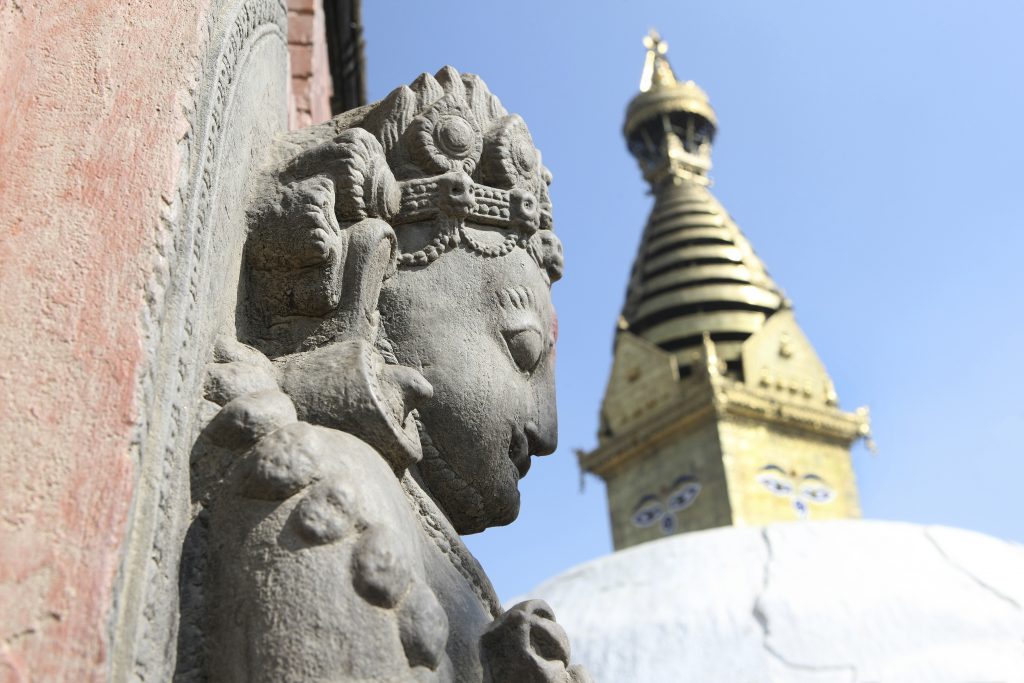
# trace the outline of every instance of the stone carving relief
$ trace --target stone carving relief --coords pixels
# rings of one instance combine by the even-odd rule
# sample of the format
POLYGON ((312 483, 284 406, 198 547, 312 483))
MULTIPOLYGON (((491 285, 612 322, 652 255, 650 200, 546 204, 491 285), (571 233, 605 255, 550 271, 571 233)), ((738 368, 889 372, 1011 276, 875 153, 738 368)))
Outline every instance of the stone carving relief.
POLYGON ((138 466, 129 536, 122 559, 115 611, 111 618, 111 680, 171 680, 176 668, 189 670, 193 657, 173 657, 175 642, 188 618, 180 614, 178 592, 188 593, 195 568, 182 561, 183 544, 195 511, 189 484, 189 455, 202 421, 196 406, 216 331, 233 318, 241 248, 245 238, 248 182, 272 140, 288 125, 288 12, 285 0, 211 0, 197 49, 195 83, 181 95, 182 116, 187 123, 177 131, 178 168, 173 190, 162 195, 163 206, 153 242, 151 274, 144 292, 145 371, 138 376, 138 443, 134 445, 138 466))
POLYGON ((522 119, 507 112, 479 78, 446 67, 434 76, 425 74, 379 102, 278 139, 252 186, 233 334, 220 335, 207 374, 203 401, 206 419, 191 456, 194 522, 185 553, 179 678, 216 681, 402 681, 575 682, 591 680, 582 667, 571 665, 568 639, 545 603, 531 600, 504 611, 486 576, 458 536, 514 521, 519 509, 518 481, 529 470, 532 457, 555 449, 554 348, 557 327, 549 289, 562 275, 562 249, 552 230, 548 173, 522 119))

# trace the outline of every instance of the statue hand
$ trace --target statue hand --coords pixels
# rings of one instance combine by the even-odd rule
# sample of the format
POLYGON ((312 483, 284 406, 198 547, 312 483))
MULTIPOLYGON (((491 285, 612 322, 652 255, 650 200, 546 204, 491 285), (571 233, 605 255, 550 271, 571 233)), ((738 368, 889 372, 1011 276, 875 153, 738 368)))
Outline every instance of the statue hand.
POLYGON ((481 661, 483 665, 485 683, 593 683, 589 674, 579 665, 569 666, 570 646, 566 633, 555 621, 552 609, 543 600, 529 600, 515 605, 492 623, 481 637, 481 661))

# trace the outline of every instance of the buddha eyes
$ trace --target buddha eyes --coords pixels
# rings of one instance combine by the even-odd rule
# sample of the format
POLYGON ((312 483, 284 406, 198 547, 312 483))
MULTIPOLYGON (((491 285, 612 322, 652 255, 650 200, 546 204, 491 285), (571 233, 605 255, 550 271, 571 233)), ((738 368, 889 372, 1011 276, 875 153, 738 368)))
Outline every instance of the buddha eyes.
POLYGON ((656 523, 664 534, 671 534, 676 530, 678 522, 676 514, 691 506, 699 495, 702 489, 701 483, 692 475, 685 475, 678 478, 657 493, 650 493, 642 497, 635 508, 631 520, 635 526, 642 528, 653 527, 656 523))
POLYGON ((702 489, 700 483, 692 482, 681 487, 671 494, 667 501, 668 508, 674 511, 678 511, 689 507, 694 501, 702 489))
POLYGON ((524 372, 531 373, 536 367, 544 351, 544 342, 542 336, 537 330, 529 328, 514 331, 506 332, 504 336, 509 351, 516 365, 524 372))
POLYGON ((804 474, 796 483, 781 467, 775 465, 766 465, 757 476, 756 480, 770 492, 775 495, 789 499, 796 513, 799 518, 806 518, 810 512, 809 504, 819 505, 831 502, 835 497, 835 491, 825 483, 821 477, 813 473, 804 474))
POLYGON ((767 490, 776 495, 783 496, 788 496, 792 494, 793 490, 792 484, 781 477, 769 472, 758 475, 757 479, 767 490))
POLYGON ((800 490, 801 496, 815 503, 824 503, 832 500, 834 493, 829 487, 823 484, 810 484, 802 486, 800 490))
POLYGON ((642 507, 634 513, 633 522, 636 526, 643 528, 649 527, 659 520, 663 514, 662 506, 656 502, 652 502, 642 507))

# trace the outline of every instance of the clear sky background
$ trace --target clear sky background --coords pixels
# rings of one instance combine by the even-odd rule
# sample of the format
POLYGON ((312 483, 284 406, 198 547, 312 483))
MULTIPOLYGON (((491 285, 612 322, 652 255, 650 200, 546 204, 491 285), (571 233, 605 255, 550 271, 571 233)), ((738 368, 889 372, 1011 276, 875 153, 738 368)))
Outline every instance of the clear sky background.
POLYGON ((853 454, 865 517, 965 527, 1024 543, 1024 296, 1020 293, 1024 252, 1024 2, 693 2, 365 0, 364 15, 369 98, 378 99, 395 87, 446 64, 481 75, 509 110, 523 115, 555 178, 552 188, 556 229, 566 248, 566 277, 554 287, 560 322, 558 361, 560 444, 557 454, 538 461, 522 483, 523 508, 517 523, 467 539, 505 600, 560 572, 611 551, 604 487, 599 479, 588 476, 583 494, 573 449, 596 446, 598 411, 610 368, 613 330, 651 199, 621 136, 624 108, 637 89, 644 52, 640 40, 652 25, 661 31, 678 77, 694 79, 707 91, 719 117, 712 187, 792 301, 799 321, 831 373, 844 408, 870 405, 878 456, 858 445, 853 454))

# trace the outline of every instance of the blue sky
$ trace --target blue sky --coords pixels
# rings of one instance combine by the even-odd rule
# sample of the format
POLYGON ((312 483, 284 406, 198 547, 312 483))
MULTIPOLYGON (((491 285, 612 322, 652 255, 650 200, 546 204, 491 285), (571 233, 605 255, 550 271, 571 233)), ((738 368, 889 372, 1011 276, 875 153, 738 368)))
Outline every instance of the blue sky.
POLYGON ((522 114, 556 179, 552 187, 556 228, 566 248, 566 277, 554 289, 561 324, 558 357, 560 450, 539 461, 522 483, 523 507, 517 523, 467 539, 505 600, 543 580, 612 549, 601 480, 588 476, 583 494, 572 449, 594 447, 598 410, 611 362, 611 341, 629 270, 652 201, 620 134, 624 108, 637 89, 643 55, 640 39, 652 25, 661 30, 678 76, 695 80, 707 91, 719 116, 712 189, 740 225, 776 280, 793 300, 798 319, 833 376, 843 408, 870 405, 878 455, 857 446, 853 454, 865 517, 969 528, 1024 543, 1024 298, 1020 293, 1024 234, 1024 75, 1024 2, 720 2, 479 2, 368 0, 363 6, 370 99, 445 64, 481 75, 509 110, 522 114))

